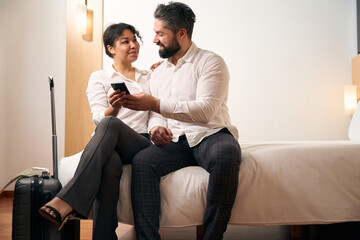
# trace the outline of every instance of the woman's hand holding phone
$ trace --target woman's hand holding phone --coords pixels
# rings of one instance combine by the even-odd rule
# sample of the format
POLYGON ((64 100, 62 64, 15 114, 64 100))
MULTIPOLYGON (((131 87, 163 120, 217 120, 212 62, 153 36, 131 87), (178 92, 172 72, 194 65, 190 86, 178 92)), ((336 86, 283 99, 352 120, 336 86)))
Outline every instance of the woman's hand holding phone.
POLYGON ((118 89, 119 90, 116 90, 109 95, 109 99, 108 100, 110 105, 115 109, 120 109, 122 107, 125 100, 124 97, 126 94, 126 93, 118 89))
POLYGON ((125 100, 124 97, 126 95, 125 92, 121 92, 120 90, 116 90, 110 94, 108 98, 109 105, 107 109, 105 110, 104 115, 107 116, 111 116, 109 115, 116 116, 119 112, 119 111, 123 105, 125 100))

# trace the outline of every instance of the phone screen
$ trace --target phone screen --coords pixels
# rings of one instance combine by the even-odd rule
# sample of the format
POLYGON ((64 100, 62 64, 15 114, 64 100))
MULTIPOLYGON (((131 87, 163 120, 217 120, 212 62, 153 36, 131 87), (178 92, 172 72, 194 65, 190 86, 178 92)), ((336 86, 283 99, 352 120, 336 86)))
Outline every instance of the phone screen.
POLYGON ((130 93, 125 83, 123 82, 119 82, 121 83, 111 83, 111 87, 112 86, 114 90, 116 90, 120 89, 120 91, 124 91, 127 93, 125 94, 130 94, 130 93))

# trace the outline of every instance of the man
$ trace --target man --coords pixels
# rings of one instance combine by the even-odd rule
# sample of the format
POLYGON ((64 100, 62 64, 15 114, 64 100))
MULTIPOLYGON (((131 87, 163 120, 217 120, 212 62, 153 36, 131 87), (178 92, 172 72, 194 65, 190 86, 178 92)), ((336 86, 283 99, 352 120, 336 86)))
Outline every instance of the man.
POLYGON ((137 239, 159 239, 160 190, 159 185, 161 177, 169 173, 184 167, 196 165, 203 167, 210 173, 206 208, 203 222, 205 239, 222 239, 229 220, 236 195, 238 183, 238 175, 241 156, 241 150, 237 140, 237 129, 231 125, 227 105, 229 75, 227 67, 223 59, 219 56, 209 51, 199 49, 191 39, 195 17, 193 11, 184 3, 172 2, 167 5, 159 4, 154 14, 155 19, 154 28, 155 34, 154 41, 159 47, 159 55, 167 60, 156 68, 151 77, 150 84, 151 95, 142 94, 127 95, 123 106, 135 110, 149 110, 154 111, 148 123, 152 141, 156 144, 139 152, 134 158, 132 164, 132 201, 137 239))

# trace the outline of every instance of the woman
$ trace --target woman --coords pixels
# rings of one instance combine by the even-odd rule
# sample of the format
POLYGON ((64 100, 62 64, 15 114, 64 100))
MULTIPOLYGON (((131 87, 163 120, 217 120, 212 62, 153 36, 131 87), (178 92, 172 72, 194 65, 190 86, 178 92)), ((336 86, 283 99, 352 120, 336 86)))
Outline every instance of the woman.
POLYGON ((145 111, 135 111, 122 107, 125 93, 112 89, 111 83, 120 82, 125 82, 130 93, 148 92, 149 84, 149 72, 139 70, 133 67, 132 63, 137 60, 140 46, 137 40, 140 36, 137 30, 131 25, 120 23, 109 26, 103 34, 104 47, 107 55, 113 58, 113 64, 106 70, 94 72, 90 77, 87 90, 87 94, 94 122, 98 125, 94 135, 84 150, 74 176, 67 185, 62 188, 55 198, 39 209, 39 213, 48 220, 60 224, 60 230, 69 218, 76 215, 82 218, 87 218, 92 207, 94 206, 93 239, 117 239, 115 231, 118 225, 116 208, 119 195, 119 184, 122 173, 122 165, 130 164, 133 157, 138 151, 151 145, 147 131, 147 125, 149 113, 145 111))

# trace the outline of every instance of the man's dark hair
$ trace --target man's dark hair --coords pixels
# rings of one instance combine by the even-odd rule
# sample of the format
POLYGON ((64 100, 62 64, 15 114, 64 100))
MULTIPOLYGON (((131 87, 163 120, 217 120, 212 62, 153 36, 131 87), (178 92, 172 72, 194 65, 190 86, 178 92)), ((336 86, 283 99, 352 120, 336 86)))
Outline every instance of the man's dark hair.
POLYGON ((142 39, 139 33, 134 27, 134 26, 124 23, 119 23, 117 24, 113 24, 107 27, 103 34, 103 40, 106 54, 110 57, 113 58, 113 56, 109 51, 107 48, 107 45, 114 46, 115 41, 121 36, 123 31, 126 29, 130 30, 134 35, 142 41, 142 39))
POLYGON ((165 27, 169 29, 175 34, 182 28, 185 28, 190 39, 191 39, 193 30, 194 24, 196 20, 196 16, 189 6, 183 3, 177 2, 171 2, 167 5, 163 4, 159 4, 156 9, 154 13, 154 17, 164 22, 165 23, 165 27))

